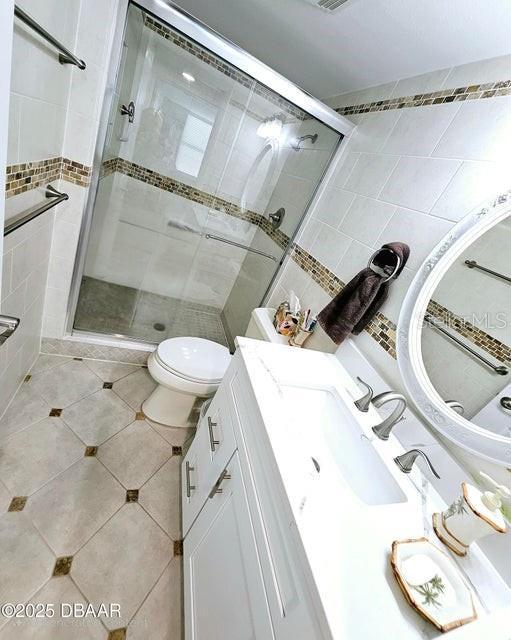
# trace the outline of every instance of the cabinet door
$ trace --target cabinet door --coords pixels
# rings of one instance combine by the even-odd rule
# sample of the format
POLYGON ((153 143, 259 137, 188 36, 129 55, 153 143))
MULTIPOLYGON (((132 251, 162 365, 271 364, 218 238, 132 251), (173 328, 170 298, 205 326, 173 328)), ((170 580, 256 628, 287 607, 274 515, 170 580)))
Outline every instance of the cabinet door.
POLYGON ((236 452, 224 471, 229 476, 220 483, 221 492, 209 499, 184 540, 185 640, 273 640, 274 638, 257 549, 238 457, 236 452))
POLYGON ((209 479, 208 469, 210 465, 209 446, 208 435, 207 430, 203 428, 199 425, 194 439, 181 466, 182 485, 182 524, 183 536, 186 536, 187 532, 203 506, 205 502, 213 484, 209 479))

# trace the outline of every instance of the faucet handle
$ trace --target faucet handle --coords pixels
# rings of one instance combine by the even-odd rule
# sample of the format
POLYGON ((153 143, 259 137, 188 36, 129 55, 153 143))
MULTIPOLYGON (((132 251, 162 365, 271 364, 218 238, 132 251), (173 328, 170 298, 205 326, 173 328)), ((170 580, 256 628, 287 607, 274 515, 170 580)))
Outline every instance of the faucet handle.
POLYGON ((440 475, 437 473, 428 457, 422 450, 418 449, 411 449, 411 450, 394 458, 395 462, 402 472, 409 474, 412 469, 417 457, 420 456, 425 460, 431 472, 440 480, 440 475))
POLYGON ((354 402, 355 406, 362 412, 368 412, 371 402, 373 398, 374 394, 373 388, 358 376, 357 377, 358 382, 363 385, 366 389, 366 394, 354 402))

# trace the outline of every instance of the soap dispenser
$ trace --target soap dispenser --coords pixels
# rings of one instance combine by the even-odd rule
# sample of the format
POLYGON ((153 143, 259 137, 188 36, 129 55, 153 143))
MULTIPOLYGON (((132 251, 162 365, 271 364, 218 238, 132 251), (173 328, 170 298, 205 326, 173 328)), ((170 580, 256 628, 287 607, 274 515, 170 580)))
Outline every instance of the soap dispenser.
POLYGON ((462 483, 462 495, 449 506, 443 513, 433 513, 433 528, 438 538, 455 553, 460 556, 465 556, 471 543, 478 539, 493 533, 506 533, 506 522, 501 511, 502 497, 511 498, 511 492, 507 487, 496 482, 484 472, 479 474, 493 487, 492 491, 481 492, 478 488, 465 482, 462 483))

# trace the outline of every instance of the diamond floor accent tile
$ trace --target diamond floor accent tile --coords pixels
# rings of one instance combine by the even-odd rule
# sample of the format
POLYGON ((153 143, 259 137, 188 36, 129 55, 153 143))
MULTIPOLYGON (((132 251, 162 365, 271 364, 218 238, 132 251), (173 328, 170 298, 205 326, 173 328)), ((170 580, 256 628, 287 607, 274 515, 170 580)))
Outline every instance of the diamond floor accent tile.
POLYGON ((60 556, 73 555, 90 539, 125 502, 125 490, 95 457, 86 457, 81 459, 70 468, 36 493, 30 499, 25 511, 33 523, 55 553, 60 556))
POLYGON ((92 373, 82 361, 72 360, 60 366, 53 368, 50 375, 44 372, 35 375, 29 384, 53 407, 66 407, 99 389, 102 387, 102 382, 96 375, 92 373))
POLYGON ((0 478, 8 489, 15 495, 24 495, 29 496, 40 488, 50 480, 66 469, 83 456, 83 444, 63 422, 60 418, 47 418, 42 421, 34 424, 0 443, 0 478))
POLYGON ((128 626, 128 640, 178 640, 181 636, 182 583, 182 571, 180 558, 174 558, 169 564, 145 601, 128 626))
POLYGON ((95 446, 101 444, 132 422, 135 416, 134 412, 115 393, 107 389, 101 389, 63 410, 62 419, 87 445, 95 446))
POLYGON ((159 469, 139 491, 139 503, 169 535, 174 540, 181 539, 181 497, 180 474, 181 459, 174 456, 159 469))
POLYGON ((154 431, 149 426, 145 421, 135 421, 98 448, 97 457, 127 489, 141 487, 172 455, 172 447, 154 431))
POLYGON ((126 502, 129 503, 138 502, 139 496, 139 490, 137 489, 128 489, 126 492, 126 502))
POLYGON ((87 446, 85 449, 84 457, 92 457, 97 455, 98 447, 96 446, 87 446))
POLYGON ((18 512, 23 511, 27 501, 27 496, 20 496, 18 497, 14 497, 11 502, 8 509, 9 512, 18 512))
POLYGON ((111 382, 104 382, 103 385, 103 389, 112 389, 113 385, 113 383, 111 382))
POLYGON ((114 391, 131 407, 136 411, 139 411, 143 402, 152 392, 155 388, 156 384, 146 369, 140 368, 139 370, 123 378, 115 383, 113 387, 114 391))
POLYGON ((50 410, 49 417, 60 417, 62 413, 62 409, 58 408, 53 408, 50 410))
POLYGON ((53 572, 53 577, 59 577, 67 575, 70 573, 72 564, 73 558, 72 556, 64 556, 57 558, 53 572))
POLYGON ((31 598, 30 603, 52 604, 56 616, 41 618, 21 618, 11 620, 0 633, 0 640, 103 640, 107 639, 107 633, 100 619, 89 617, 81 619, 77 618, 61 617, 61 606, 65 607, 71 603, 86 607, 88 603, 83 597, 70 577, 64 576, 51 579, 31 598))
POLYGON ((174 543, 173 547, 174 551, 174 556, 182 556, 183 554, 183 541, 181 540, 175 540, 174 543))
POLYGON ((171 543, 168 537, 138 504, 125 504, 106 524, 74 557, 71 575, 86 598, 93 604, 112 601, 121 604, 121 620, 105 618, 104 623, 111 630, 126 626, 159 578, 171 555, 171 543))
POLYGON ((114 630, 109 632, 108 639, 109 640, 125 640, 127 631, 126 627, 117 629, 114 630))
MULTIPOLYGON (((0 566, 0 602, 24 602, 47 581, 51 575, 55 561, 55 557, 24 513, 7 513, 0 516, 0 547, 2 555, 0 566)), ((0 628, 6 623, 7 619, 0 617, 0 628)))
POLYGON ((0 439, 9 436, 34 423, 48 417, 51 407, 33 387, 32 379, 29 383, 23 384, 8 408, 0 420, 0 439))

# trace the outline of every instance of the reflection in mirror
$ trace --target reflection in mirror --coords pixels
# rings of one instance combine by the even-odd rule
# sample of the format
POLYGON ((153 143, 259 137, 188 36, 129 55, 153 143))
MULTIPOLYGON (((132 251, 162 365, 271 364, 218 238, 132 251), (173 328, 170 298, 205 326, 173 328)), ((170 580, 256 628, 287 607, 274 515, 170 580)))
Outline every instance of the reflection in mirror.
POLYGON ((501 435, 511 437, 511 216, 508 216, 477 239, 457 258, 444 275, 429 302, 423 324, 421 344, 424 365, 431 382, 439 394, 453 410, 480 427, 501 435))

